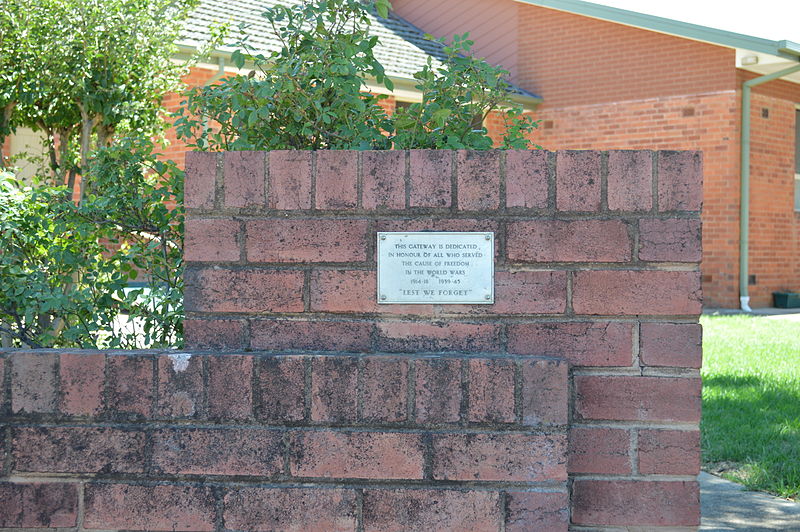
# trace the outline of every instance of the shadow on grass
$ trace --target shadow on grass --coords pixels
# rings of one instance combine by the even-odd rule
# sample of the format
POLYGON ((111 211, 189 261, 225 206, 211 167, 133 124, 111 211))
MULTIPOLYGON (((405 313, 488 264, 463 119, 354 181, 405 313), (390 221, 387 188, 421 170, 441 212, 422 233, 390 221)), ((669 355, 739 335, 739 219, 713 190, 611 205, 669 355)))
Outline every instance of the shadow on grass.
POLYGON ((752 376, 721 375, 705 377, 703 383, 703 406, 702 437, 703 459, 706 464, 725 462, 735 464, 726 475, 752 489, 769 491, 785 497, 794 498, 800 494, 800 387, 792 380, 781 381, 752 376))

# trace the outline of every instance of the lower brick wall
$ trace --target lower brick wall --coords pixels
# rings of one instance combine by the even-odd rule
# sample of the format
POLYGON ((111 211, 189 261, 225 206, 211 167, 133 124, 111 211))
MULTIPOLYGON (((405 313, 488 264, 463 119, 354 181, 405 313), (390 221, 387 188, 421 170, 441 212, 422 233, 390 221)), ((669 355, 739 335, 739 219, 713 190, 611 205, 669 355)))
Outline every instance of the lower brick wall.
POLYGON ((0 527, 31 527, 145 530, 375 530, 565 530, 568 522, 567 464, 568 370, 566 362, 545 357, 477 356, 207 354, 20 351, 3 354, 2 450, 5 456, 0 484, 0 527))

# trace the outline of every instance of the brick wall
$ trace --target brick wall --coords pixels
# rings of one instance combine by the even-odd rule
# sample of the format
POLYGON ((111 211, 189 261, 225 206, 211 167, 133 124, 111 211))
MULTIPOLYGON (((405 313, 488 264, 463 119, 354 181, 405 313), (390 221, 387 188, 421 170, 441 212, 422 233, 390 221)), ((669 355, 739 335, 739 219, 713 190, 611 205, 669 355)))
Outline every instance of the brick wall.
POLYGON ((698 495, 700 390, 700 249, 701 160, 697 152, 420 152, 302 152, 194 153, 187 159, 186 334, 190 356, 171 353, 6 352, 0 359, 4 450, 2 526, 171 530, 274 529, 343 530, 540 530, 696 527, 700 519, 698 495), (494 305, 376 305, 376 231, 493 231, 496 233, 494 305))

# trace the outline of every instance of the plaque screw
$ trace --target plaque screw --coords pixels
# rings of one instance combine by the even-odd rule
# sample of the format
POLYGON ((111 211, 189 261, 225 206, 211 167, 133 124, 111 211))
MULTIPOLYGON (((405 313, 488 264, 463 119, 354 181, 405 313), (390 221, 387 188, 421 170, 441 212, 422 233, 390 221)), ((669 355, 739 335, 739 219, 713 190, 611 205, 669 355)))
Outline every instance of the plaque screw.
POLYGON ((380 298, 382 300, 386 300, 387 298, 387 296, 385 295, 381 295, 380 298))
POLYGON ((381 235, 381 240, 386 240, 386 236, 385 235, 381 235))
POLYGON ((486 300, 490 300, 491 299, 491 295, 490 294, 486 294, 485 297, 486 300))
POLYGON ((485 235, 485 239, 488 241, 489 240, 491 240, 491 236, 492 235, 489 234, 485 235))

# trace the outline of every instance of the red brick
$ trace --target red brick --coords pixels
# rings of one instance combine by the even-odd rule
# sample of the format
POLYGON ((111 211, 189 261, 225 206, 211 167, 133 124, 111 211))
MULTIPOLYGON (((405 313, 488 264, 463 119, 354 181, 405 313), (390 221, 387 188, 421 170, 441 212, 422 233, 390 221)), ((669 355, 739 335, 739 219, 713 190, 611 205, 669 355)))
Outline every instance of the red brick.
POLYGON ((608 208, 613 211, 648 211, 652 208, 653 180, 652 152, 640 150, 633 151, 623 150, 609 151, 608 158, 608 208))
POLYGON ((567 532, 569 521, 569 498, 567 493, 555 492, 523 492, 509 491, 507 495, 507 512, 505 526, 505 532, 567 532))
POLYGON ((468 211, 485 211, 498 209, 500 205, 500 151, 494 150, 483 151, 467 150, 458 150, 457 155, 457 170, 458 204, 459 210, 468 211))
POLYGON ((532 221, 511 222, 508 226, 507 254, 510 261, 537 262, 624 262, 630 260, 632 247, 626 224, 619 220, 536 220, 532 221))
POLYGON ((491 305, 448 305, 447 313, 480 315, 485 314, 552 314, 563 313, 566 309, 566 272, 560 271, 518 271, 514 272, 495 272, 495 302, 491 305))
POLYGON ((485 423, 512 423, 516 420, 515 407, 515 365, 512 360, 502 359, 470 359, 468 363, 469 371, 469 413, 468 418, 470 422, 485 423))
POLYGON ((54 353, 30 352, 19 352, 11 355, 11 405, 13 413, 55 413, 58 405, 58 388, 57 369, 58 355, 54 353))
POLYGON ((315 203, 317 209, 351 209, 356 207, 357 203, 358 152, 350 150, 321 150, 316 152, 317 163, 315 203))
POLYGON ((508 208, 517 207, 536 209, 543 209, 547 207, 548 201, 548 152, 540 150, 508 150, 506 154, 506 163, 505 167, 506 179, 506 204, 508 208))
POLYGON ((132 355, 109 355, 107 359, 107 379, 106 384, 107 408, 113 412, 125 415, 133 415, 147 418, 151 416, 154 396, 153 391, 153 360, 150 356, 132 355))
POLYGON ((215 531, 215 502, 211 487, 202 486, 170 485, 143 486, 138 485, 89 483, 85 489, 85 506, 84 527, 91 529, 160 530, 169 531, 215 531))
POLYGON ((246 347, 244 335, 245 321, 232 319, 199 319, 185 318, 184 323, 184 335, 186 347, 190 349, 234 349, 246 347))
POLYGON ((364 209, 403 209, 405 205, 405 152, 397 150, 387 150, 385 151, 366 151, 362 153, 363 189, 363 196, 362 201, 364 209))
POLYGON ((483 531, 498 530, 501 518, 498 493, 485 491, 430 490, 426 489, 365 489, 364 493, 363 506, 363 522, 364 532, 391 532, 448 530, 457 531, 483 531))
POLYGON ((303 420, 305 415, 305 372, 304 357, 294 356, 283 356, 279 357, 263 357, 258 360, 259 374, 259 384, 256 391, 259 408, 257 412, 258 418, 269 423, 277 423, 303 420))
POLYGON ((569 444, 568 467, 569 473, 622 475, 628 475, 632 472, 630 455, 631 437, 629 431, 621 429, 577 427, 572 427, 569 431, 569 444))
POLYGON ((51 528, 76 526, 77 522, 78 498, 78 486, 75 482, 70 484, 54 483, 38 483, 20 484, 5 482, 0 482, 0 527, 6 528, 47 527, 51 528))
POLYGON ((551 481, 562 482, 567 480, 566 461, 567 443, 565 434, 542 435, 494 433, 490 434, 434 434, 432 441, 432 477, 437 480, 529 482, 551 481))
POLYGON ((451 206, 452 172, 452 150, 409 150, 410 162, 410 207, 433 207, 446 208, 451 206))
POLYGON ((557 155, 556 172, 556 201, 557 209, 561 211, 599 211, 601 192, 600 165, 600 153, 595 151, 559 151, 557 155))
POLYGON ((208 356, 208 415, 213 419, 227 420, 248 419, 252 417, 253 396, 252 385, 253 356, 245 355, 225 355, 221 356, 208 356))
POLYGON ((688 211, 698 211, 702 208, 703 190, 703 168, 702 153, 697 151, 660 151, 658 155, 658 195, 659 211, 683 210, 688 211))
POLYGON ((253 531, 272 531, 277 530, 298 531, 351 532, 357 528, 355 490, 310 488, 283 488, 249 488, 231 489, 224 498, 224 519, 226 528, 253 531))
POLYGON ((265 202, 265 183, 266 179, 265 160, 265 151, 228 151, 223 153, 224 183, 224 203, 225 207, 241 208, 263 206, 265 202))
POLYGON ((644 365, 653 366, 700 368, 702 361, 702 329, 700 325, 695 323, 642 323, 640 335, 640 359, 644 365))
POLYGON ((572 507, 572 523, 578 525, 663 526, 698 526, 700 521, 699 494, 698 483, 693 481, 681 482, 666 481, 658 482, 613 480, 615 481, 577 479, 573 484, 572 507))
POLYGON ((365 321, 310 321, 288 320, 263 320, 251 322, 251 347, 255 349, 288 350, 342 351, 361 352, 370 350, 372 323, 365 321))
POLYGON ((700 431, 648 430, 639 429, 638 434, 638 443, 639 473, 644 474, 685 475, 696 476, 700 471, 700 431))
POLYGON ((158 417, 167 418, 191 418, 202 414, 204 392, 202 358, 186 353, 175 353, 158 357, 158 402, 156 411, 158 417))
POLYGON ((527 425, 550 424, 566 424, 568 419, 567 409, 569 392, 568 387, 568 365, 562 361, 543 359, 523 360, 522 367, 522 411, 523 423, 527 425))
POLYGON ((373 312, 377 311, 376 294, 376 275, 375 271, 350 270, 323 270, 312 272, 310 289, 311 311, 340 312, 373 312))
POLYGON ((302 263, 309 262, 352 262, 365 261, 367 257, 367 233, 368 225, 366 220, 334 219, 270 219, 266 220, 254 220, 247 223, 247 259, 252 262, 302 263))
POLYGON ((211 209, 214 207, 218 153, 208 152, 187 152, 185 156, 185 208, 211 209))
POLYGON ((567 360, 574 366, 630 366, 632 362, 633 333, 633 325, 629 323, 613 322, 540 322, 538 323, 521 323, 508 325, 508 351, 512 353, 545 356, 553 356, 567 360))
POLYGON ((291 435, 289 451, 289 468, 291 476, 302 477, 344 478, 363 479, 423 479, 424 448, 421 434, 405 433, 349 432, 316 431, 296 432, 291 435))
POLYGON ((699 219, 685 219, 676 218, 667 220, 651 219, 643 219, 639 221, 640 232, 639 259, 647 261, 682 262, 700 262, 702 257, 701 246, 701 223, 699 219))
POLYGON ((486 219, 457 219, 447 218, 441 219, 426 217, 415 217, 417 218, 393 219, 380 219, 376 220, 375 225, 377 231, 398 231, 402 232, 411 231, 441 231, 464 232, 493 232, 497 233, 499 230, 499 224, 496 220, 486 219))
POLYGON ((227 218, 218 219, 190 217, 186 219, 185 228, 184 259, 190 262, 234 262, 239 261, 240 257, 239 237, 240 225, 238 221, 227 218))
POLYGON ((601 376, 576 376, 575 381, 576 396, 575 403, 575 415, 581 419, 644 421, 660 422, 699 422, 701 409, 700 402, 700 379, 688 378, 601 376))
POLYGON ((13 444, 14 470, 20 472, 65 473, 141 473, 145 471, 145 432, 103 428, 77 427, 20 427, 14 429, 13 444))
POLYGON ((310 209, 312 207, 311 200, 311 157, 313 152, 302 150, 277 150, 269 152, 269 207, 273 209, 288 210, 310 209))
POLYGON ((303 271, 281 270, 247 270, 209 269, 188 269, 185 273, 185 309, 190 312, 229 312, 252 313, 279 312, 302 312, 304 308, 303 296, 304 276, 303 271))
POLYGON ((311 418, 315 421, 340 422, 351 422, 357 420, 357 361, 356 357, 334 356, 312 358, 311 397, 311 418))
POLYGON ((155 468, 162 473, 186 475, 227 475, 264 477, 283 473, 283 450, 282 433, 274 430, 252 429, 241 429, 226 427, 218 429, 164 429, 153 431, 153 463, 155 468))
POLYGON ((700 274, 695 272, 638 271, 582 271, 574 273, 573 292, 573 308, 576 314, 605 315, 699 315, 702 309, 702 296, 700 284, 700 274))
POLYGON ((408 359, 376 357, 365 357, 361 371, 361 403, 361 420, 369 423, 384 422, 402 422, 407 420, 408 402, 408 359))
POLYGON ((60 356, 60 381, 61 385, 60 410, 63 414, 81 416, 96 416, 103 410, 103 391, 105 375, 105 355, 101 353, 95 354, 81 354, 63 353, 60 356))
POLYGON ((476 352, 496 352, 500 350, 500 327, 496 324, 477 324, 436 322, 432 323, 418 322, 386 322, 377 322, 378 335, 377 340, 379 350, 394 352, 447 351, 476 352))
POLYGON ((431 423, 456 422, 460 420, 460 409, 462 397, 461 376, 461 363, 460 359, 433 358, 416 361, 415 403, 416 419, 418 423, 431 423))

